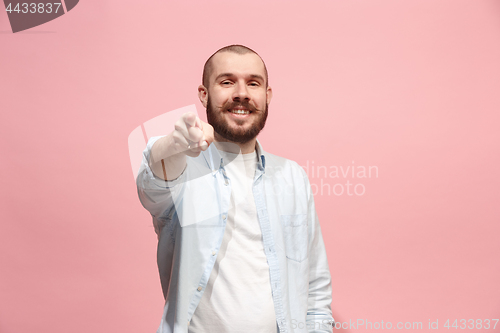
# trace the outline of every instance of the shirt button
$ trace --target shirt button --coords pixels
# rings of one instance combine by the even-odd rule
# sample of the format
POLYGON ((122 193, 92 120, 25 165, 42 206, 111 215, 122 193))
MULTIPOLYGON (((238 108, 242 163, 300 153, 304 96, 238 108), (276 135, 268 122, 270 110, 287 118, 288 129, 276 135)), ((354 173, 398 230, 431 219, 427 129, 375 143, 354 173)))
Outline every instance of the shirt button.
POLYGON ((215 256, 216 255, 216 251, 212 251, 212 255, 215 256))
POLYGON ((187 323, 188 327, 190 325, 190 321, 188 319, 187 323))
POLYGON ((225 179, 224 185, 227 186, 229 185, 229 183, 227 179, 225 179))
POLYGON ((196 289, 199 291, 203 290, 202 289, 202 287, 200 286, 196 289))
POLYGON ((226 215, 224 213, 222 216, 223 221, 224 220, 226 219, 226 215))

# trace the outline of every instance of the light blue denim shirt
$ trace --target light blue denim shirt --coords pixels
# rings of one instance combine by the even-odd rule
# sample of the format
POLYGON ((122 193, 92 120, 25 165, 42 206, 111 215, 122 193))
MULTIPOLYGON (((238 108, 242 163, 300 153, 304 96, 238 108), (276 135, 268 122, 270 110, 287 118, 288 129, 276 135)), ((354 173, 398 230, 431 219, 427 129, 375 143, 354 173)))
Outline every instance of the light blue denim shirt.
MULTIPOLYGON (((150 139, 143 153, 143 160, 137 179, 138 194, 142 204, 151 213, 158 238, 157 261, 165 302, 163 314, 157 333, 188 332, 190 321, 199 303, 208 281, 221 244, 231 203, 231 180, 227 177, 224 165, 231 162, 222 158, 214 144, 195 158, 187 157, 187 166, 181 175, 173 181, 165 181, 155 177, 148 164, 151 148, 160 137, 150 139)), ((297 332, 332 332, 333 319, 331 312, 331 278, 322 235, 314 204, 314 200, 306 173, 296 162, 265 152, 257 140, 258 162, 253 183, 253 193, 262 235, 263 246, 269 267, 271 288, 278 329, 280 333, 297 332)))

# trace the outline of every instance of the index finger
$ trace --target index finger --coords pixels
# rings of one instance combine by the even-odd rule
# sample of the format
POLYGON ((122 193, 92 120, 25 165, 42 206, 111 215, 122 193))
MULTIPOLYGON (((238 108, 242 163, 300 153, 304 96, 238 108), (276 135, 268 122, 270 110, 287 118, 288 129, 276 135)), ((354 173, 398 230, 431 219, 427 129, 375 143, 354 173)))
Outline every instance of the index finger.
POLYGON ((191 112, 187 112, 182 116, 184 120, 185 123, 191 127, 196 125, 196 122, 198 118, 196 114, 191 112))

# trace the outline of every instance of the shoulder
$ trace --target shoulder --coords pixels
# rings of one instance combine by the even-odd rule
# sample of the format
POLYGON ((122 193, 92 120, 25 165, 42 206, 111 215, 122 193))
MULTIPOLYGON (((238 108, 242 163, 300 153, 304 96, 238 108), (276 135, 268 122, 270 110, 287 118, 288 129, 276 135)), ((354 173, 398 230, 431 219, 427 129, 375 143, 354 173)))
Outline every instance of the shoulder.
POLYGON ((267 176, 276 176, 281 175, 286 178, 290 178, 296 181, 303 181, 308 183, 307 175, 303 167, 301 166, 295 161, 273 154, 267 152, 265 153, 266 163, 265 168, 267 176))

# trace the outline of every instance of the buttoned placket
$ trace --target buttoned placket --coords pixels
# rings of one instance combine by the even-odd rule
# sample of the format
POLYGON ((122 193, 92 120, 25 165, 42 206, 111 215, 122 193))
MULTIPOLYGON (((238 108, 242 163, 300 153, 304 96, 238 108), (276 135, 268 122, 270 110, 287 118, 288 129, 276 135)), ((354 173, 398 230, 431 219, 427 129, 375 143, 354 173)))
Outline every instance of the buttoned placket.
POLYGON ((264 185, 265 171, 265 156, 261 154, 259 157, 261 162, 258 165, 254 179, 252 190, 257 211, 257 215, 262 233, 263 244, 267 260, 269 265, 271 289, 277 324, 279 329, 279 333, 284 333, 288 332, 287 328, 285 324, 284 315, 283 303, 281 291, 281 276, 279 266, 279 260, 276 251, 273 251, 274 245, 275 244, 272 233, 265 197, 264 185))

